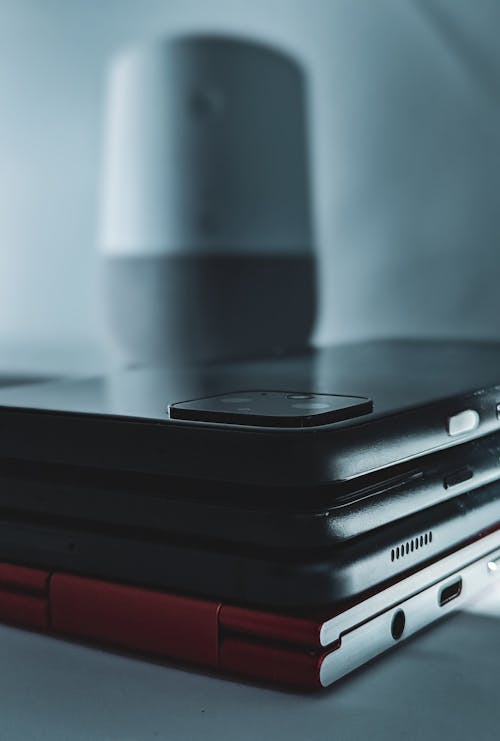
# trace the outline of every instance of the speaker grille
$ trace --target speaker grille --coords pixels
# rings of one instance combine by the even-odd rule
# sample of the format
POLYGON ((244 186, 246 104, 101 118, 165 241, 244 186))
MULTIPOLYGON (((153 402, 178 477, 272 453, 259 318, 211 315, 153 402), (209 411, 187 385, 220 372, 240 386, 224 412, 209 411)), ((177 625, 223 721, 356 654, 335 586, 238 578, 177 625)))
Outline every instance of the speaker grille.
POLYGON ((428 531, 396 546, 391 549, 391 561, 393 562, 405 557, 414 552, 432 543, 432 531, 428 531))

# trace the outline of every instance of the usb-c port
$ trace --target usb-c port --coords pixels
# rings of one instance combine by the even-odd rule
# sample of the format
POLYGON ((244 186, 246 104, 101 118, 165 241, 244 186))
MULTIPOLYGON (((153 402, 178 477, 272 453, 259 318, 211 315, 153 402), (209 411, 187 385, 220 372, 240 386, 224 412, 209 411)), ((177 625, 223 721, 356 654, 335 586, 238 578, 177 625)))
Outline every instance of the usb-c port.
POLYGON ((439 595, 438 602, 441 607, 458 597, 461 593, 462 589, 462 579, 460 576, 459 578, 450 583, 446 585, 440 590, 439 595))

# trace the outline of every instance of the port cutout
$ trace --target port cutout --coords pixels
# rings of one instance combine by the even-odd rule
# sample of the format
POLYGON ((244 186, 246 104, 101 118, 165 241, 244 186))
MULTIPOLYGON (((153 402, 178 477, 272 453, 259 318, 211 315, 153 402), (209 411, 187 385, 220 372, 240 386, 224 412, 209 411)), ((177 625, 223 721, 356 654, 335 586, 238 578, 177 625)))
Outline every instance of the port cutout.
POLYGON ((458 597, 462 591, 462 579, 463 578, 459 577, 443 587, 440 591, 438 601, 441 607, 458 597))
POLYGON ((391 622, 391 634, 394 640, 399 640, 404 632, 406 619, 405 618, 405 614, 403 610, 398 610, 394 615, 391 622))
POLYGON ((472 469, 468 466, 463 467, 450 473, 444 478, 443 483, 444 488, 447 489, 456 486, 469 480, 473 477, 474 473, 472 469))

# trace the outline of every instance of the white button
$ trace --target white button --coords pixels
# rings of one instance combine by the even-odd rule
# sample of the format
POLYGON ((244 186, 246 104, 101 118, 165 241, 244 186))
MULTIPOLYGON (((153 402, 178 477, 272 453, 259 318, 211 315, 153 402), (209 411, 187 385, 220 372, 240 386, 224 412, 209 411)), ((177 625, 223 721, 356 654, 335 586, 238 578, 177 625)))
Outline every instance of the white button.
POLYGON ((500 571, 500 557, 499 557, 491 559, 487 563, 487 568, 490 573, 494 573, 500 571))
POLYGON ((480 419, 478 412, 474 410, 468 409, 453 416, 448 419, 448 434, 451 436, 455 436, 467 433, 472 431, 478 427, 480 419))

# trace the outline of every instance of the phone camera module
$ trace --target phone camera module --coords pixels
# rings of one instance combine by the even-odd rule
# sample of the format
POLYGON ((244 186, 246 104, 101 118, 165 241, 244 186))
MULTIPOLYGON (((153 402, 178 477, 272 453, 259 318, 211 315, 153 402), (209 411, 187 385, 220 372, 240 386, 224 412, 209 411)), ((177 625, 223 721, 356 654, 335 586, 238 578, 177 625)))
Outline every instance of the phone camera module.
POLYGON ((171 419, 228 424, 276 427, 309 427, 334 423, 371 413, 373 407, 371 399, 365 397, 293 391, 237 390, 228 393, 170 404, 168 410, 171 419))

